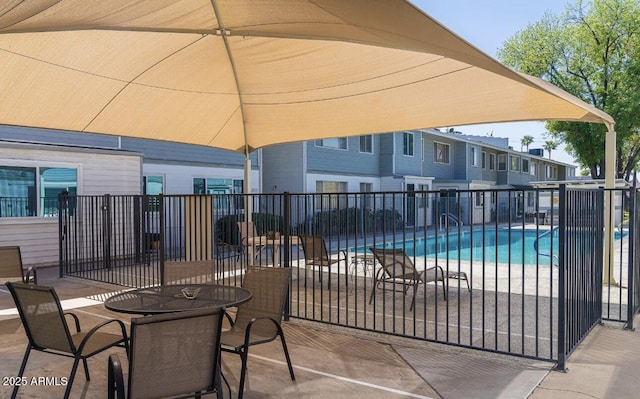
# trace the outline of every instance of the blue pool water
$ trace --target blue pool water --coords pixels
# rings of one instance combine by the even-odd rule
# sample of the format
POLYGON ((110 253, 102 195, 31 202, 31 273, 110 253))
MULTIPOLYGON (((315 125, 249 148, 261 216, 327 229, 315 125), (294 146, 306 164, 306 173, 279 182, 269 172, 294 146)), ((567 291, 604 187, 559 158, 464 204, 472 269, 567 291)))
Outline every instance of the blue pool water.
MULTIPOLYGON (((425 256, 429 258, 434 258, 456 260, 469 260, 517 264, 550 264, 551 260, 557 265, 558 245, 558 230, 526 230, 486 229, 440 236, 424 238, 397 243, 395 247, 403 247, 410 256, 425 256)), ((616 231, 616 240, 622 236, 616 231)), ((388 243, 385 247, 392 247, 393 243, 388 243)))

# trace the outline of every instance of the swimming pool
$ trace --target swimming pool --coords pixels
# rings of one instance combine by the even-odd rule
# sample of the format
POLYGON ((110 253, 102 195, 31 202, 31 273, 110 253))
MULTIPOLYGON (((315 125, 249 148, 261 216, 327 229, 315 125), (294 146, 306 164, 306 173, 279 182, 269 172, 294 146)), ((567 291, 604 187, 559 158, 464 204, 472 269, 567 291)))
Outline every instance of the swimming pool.
MULTIPOLYGON (((557 228, 552 230, 518 229, 490 229, 462 232, 417 239, 385 244, 384 247, 389 248, 393 247, 402 248, 411 256, 424 256, 431 258, 458 260, 469 260, 517 264, 534 264, 549 265, 552 259, 554 264, 557 264, 558 248, 559 241, 557 228)), ((622 236, 616 231, 616 240, 622 236)))

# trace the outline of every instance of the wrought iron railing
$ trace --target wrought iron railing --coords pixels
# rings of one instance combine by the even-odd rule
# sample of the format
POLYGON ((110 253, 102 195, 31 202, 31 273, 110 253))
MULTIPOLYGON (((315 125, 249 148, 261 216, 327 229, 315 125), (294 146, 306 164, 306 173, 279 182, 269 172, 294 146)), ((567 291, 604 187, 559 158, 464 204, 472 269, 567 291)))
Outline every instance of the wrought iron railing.
POLYGON ((226 284, 239 284, 247 263, 293 268, 288 317, 292 317, 527 357, 557 361, 561 364, 597 320, 629 321, 638 309, 638 259, 632 243, 637 242, 637 193, 632 190, 611 190, 614 218, 622 228, 614 243, 613 283, 589 279, 602 274, 603 231, 595 215, 603 215, 603 190, 561 189, 464 190, 450 191, 302 194, 294 193, 236 195, 173 195, 149 196, 68 196, 60 200, 60 275, 73 275, 131 287, 165 283, 171 278, 168 268, 184 267, 180 282, 193 278, 226 284), (421 281, 415 288, 408 282, 376 284, 381 268, 369 248, 401 248, 418 270, 438 265, 448 277, 444 284, 421 281), (318 250, 310 256, 302 249, 302 237, 322 236, 331 262, 322 264, 318 250), (451 214, 461 222, 441 229, 439 215, 451 214), (186 267, 195 263, 209 266, 207 270, 194 269, 191 278, 186 267), (259 239, 247 239, 254 231, 259 239), (414 288, 418 291, 412 306, 414 288))

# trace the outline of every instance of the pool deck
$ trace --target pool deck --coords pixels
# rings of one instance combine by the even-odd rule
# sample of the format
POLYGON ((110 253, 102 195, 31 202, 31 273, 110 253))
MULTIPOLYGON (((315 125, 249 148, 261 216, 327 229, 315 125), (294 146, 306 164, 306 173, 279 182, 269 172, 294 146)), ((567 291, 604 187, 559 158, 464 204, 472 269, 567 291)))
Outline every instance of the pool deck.
MULTIPOLYGON (((297 379, 295 383, 289 380, 278 342, 256 347, 250 359, 249 383, 245 395, 247 399, 296 397, 305 398, 521 398, 545 399, 558 398, 633 398, 640 390, 637 372, 640 367, 640 331, 623 330, 619 324, 612 323, 596 326, 568 360, 568 372, 551 371, 551 363, 383 335, 327 325, 292 320, 284 324, 297 379)), ((107 311, 99 299, 123 288, 74 278, 57 278, 54 269, 44 269, 39 276, 41 284, 54 286, 65 306, 78 314, 82 322, 91 325, 108 318, 118 317, 128 323, 129 316, 107 311)), ((9 294, 1 287, 0 296, 0 367, 2 377, 9 377, 17 373, 27 340, 9 294)), ((86 382, 82 372, 78 373, 72 392, 72 398, 106 398, 106 353, 88 361, 92 379, 86 382)), ((65 377, 71 365, 70 359, 35 352, 29 360, 26 377, 65 377)), ((19 398, 57 397, 63 393, 64 387, 52 385, 38 385, 34 383, 21 388, 19 398)), ((237 384, 239 361, 236 356, 226 353, 223 357, 223 371, 234 388, 237 384)), ((9 398, 11 387, 0 385, 0 398, 9 398)), ((639 325, 637 316, 634 325, 639 325)))

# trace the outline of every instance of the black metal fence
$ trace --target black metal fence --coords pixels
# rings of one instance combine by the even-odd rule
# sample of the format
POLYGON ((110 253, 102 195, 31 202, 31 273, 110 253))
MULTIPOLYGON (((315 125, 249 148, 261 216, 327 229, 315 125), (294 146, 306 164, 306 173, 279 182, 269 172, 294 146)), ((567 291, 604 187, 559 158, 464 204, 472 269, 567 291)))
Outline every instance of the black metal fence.
POLYGON ((180 281, 213 281, 224 284, 239 284, 247 263, 292 267, 292 281, 288 316, 292 317, 533 358, 557 361, 560 368, 578 343, 598 321, 605 319, 629 323, 639 306, 638 260, 635 251, 638 194, 632 189, 608 190, 616 236, 612 243, 611 267, 603 265, 605 191, 563 187, 559 189, 434 191, 361 193, 140 196, 65 197, 60 199, 60 274, 77 276, 128 286, 143 286, 165 283, 180 276, 180 281), (448 278, 443 281, 401 279, 380 281, 385 274, 369 248, 398 248, 408 254, 402 266, 413 265, 419 271, 438 265, 448 278), (319 246, 302 248, 312 237, 322 237, 327 256, 319 246))

